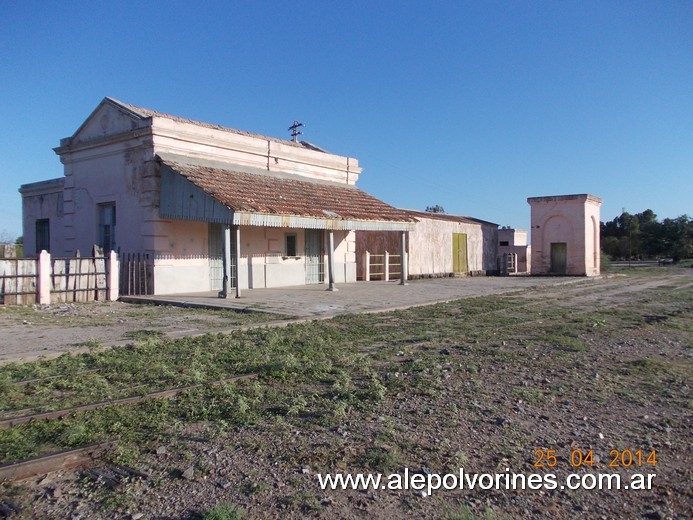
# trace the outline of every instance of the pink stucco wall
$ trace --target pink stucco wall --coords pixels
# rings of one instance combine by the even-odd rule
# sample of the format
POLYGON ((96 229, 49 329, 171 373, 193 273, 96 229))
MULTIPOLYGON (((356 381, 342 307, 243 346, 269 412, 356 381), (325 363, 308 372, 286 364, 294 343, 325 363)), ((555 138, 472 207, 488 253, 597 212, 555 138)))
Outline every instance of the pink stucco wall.
POLYGON ((504 228, 498 230, 498 241, 499 239, 498 254, 500 258, 505 253, 517 255, 517 261, 516 272, 521 273, 525 273, 529 271, 531 267, 531 257, 530 248, 527 243, 527 231, 519 229, 512 229, 504 228), (506 241, 509 245, 503 245, 506 241))
POLYGON ((116 207, 115 249, 124 252, 153 252, 157 231, 158 213, 157 200, 153 193, 157 188, 155 171, 151 160, 153 156, 151 150, 127 150, 135 144, 121 142, 97 151, 86 151, 77 157, 62 158, 65 163, 64 216, 65 233, 64 248, 65 255, 73 255, 76 250, 88 251, 99 240, 98 219, 99 204, 114 203, 116 207))
POLYGON ((531 268, 532 274, 551 274, 551 252, 552 244, 565 242, 567 251, 566 275, 594 276, 600 274, 599 253, 600 249, 599 226, 601 199, 592 195, 582 194, 528 198, 531 209, 531 241, 532 245, 531 268))
POLYGON ((62 246, 64 242, 63 219, 64 204, 63 197, 63 186, 62 179, 33 184, 30 188, 22 188, 23 220, 23 246, 24 257, 34 257, 41 251, 37 251, 36 228, 36 222, 46 218, 49 222, 49 252, 55 257, 65 256, 62 246))
MULTIPOLYGON (((122 253, 147 253, 153 264, 155 292, 159 294, 210 290, 209 228, 206 222, 161 219, 159 213, 160 173, 154 158, 158 154, 170 154, 213 161, 231 166, 242 165, 324 181, 355 184, 361 171, 356 159, 292 145, 278 140, 165 117, 140 118, 113 100, 104 100, 87 119, 72 137, 64 139, 56 150, 64 167, 64 178, 53 182, 50 194, 37 185, 27 185, 27 192, 23 194, 25 243, 35 241, 35 221, 40 218, 51 218, 52 253, 61 256, 73 256, 78 249, 83 255, 99 242, 98 205, 113 203, 116 209, 115 249, 122 253)), ((239 281, 241 288, 295 285, 305 283, 305 229, 241 226, 241 260, 239 281), (295 232, 297 239, 297 257, 284 257, 284 235, 295 232)), ((342 283, 356 281, 355 234, 349 231, 334 231, 335 282, 342 283)), ((323 231, 324 261, 327 265, 327 231, 323 231)))
MULTIPOLYGON (((241 226, 240 231, 240 289, 291 286, 306 284, 305 229, 241 226), (284 257, 285 237, 288 233, 297 235, 297 257, 284 257)), ((222 287, 212 287, 210 280, 209 243, 215 239, 209 236, 210 230, 208 223, 172 220, 160 222, 161 236, 157 238, 154 259, 155 294, 166 294, 218 290, 222 287)), ((335 283, 356 282, 355 249, 355 232, 335 231, 335 283)), ((327 273, 327 231, 323 231, 323 262, 327 273)), ((328 282, 326 273, 324 283, 328 282)))

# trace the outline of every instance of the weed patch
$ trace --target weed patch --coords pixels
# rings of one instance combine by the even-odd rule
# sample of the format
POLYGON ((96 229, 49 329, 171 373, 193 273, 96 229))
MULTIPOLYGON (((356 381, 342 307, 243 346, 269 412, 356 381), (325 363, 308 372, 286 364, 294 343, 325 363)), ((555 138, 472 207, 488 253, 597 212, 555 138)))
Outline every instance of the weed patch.
POLYGON ((138 341, 145 341, 150 339, 161 338, 165 336, 162 332, 154 330, 142 329, 143 330, 129 331, 122 336, 126 339, 130 339, 138 341))
POLYGON ((208 511, 201 515, 201 520, 241 520, 245 515, 245 511, 231 502, 225 501, 217 504, 208 511))

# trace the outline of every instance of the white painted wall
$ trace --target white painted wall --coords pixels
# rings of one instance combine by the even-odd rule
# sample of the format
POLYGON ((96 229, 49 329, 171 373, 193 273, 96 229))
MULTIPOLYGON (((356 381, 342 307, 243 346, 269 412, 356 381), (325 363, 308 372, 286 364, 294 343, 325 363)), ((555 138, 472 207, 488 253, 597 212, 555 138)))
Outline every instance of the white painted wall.
MULTIPOLYGON (((453 272, 453 233, 465 233, 467 237, 467 256, 469 271, 480 271, 488 269, 484 266, 484 239, 481 225, 417 217, 419 221, 409 233, 409 272, 411 276, 448 274, 453 272)), ((496 268, 491 265, 490 269, 496 268)))
MULTIPOLYGON (((430 218, 417 214, 418 221, 412 230, 407 233, 407 242, 409 277, 448 276, 453 273, 452 233, 465 233, 467 237, 468 267, 469 271, 493 272, 497 269, 496 262, 498 251, 498 230, 496 225, 453 221, 448 218, 430 218)), ((394 255, 400 255, 401 241, 399 232, 358 231, 355 246, 357 253, 356 263, 360 279, 365 278, 364 253, 382 254, 386 251, 394 255)))
POLYGON ((357 159, 312 150, 275 140, 204 127, 190 123, 179 122, 164 118, 154 118, 152 126, 154 148, 156 153, 168 153, 231 164, 264 169, 270 171, 294 174, 311 179, 334 181, 347 184, 355 184, 361 171, 357 159))
MULTIPOLYGON (((289 228, 265 228, 242 226, 240 231, 241 241, 240 290, 303 285, 306 283, 305 230, 289 228), (295 234, 297 238, 297 257, 287 257, 284 253, 284 240, 287 233, 295 234)), ((176 221, 167 221, 167 234, 160 243, 154 262, 155 294, 168 294, 217 290, 221 287, 211 287, 208 253, 209 243, 207 223, 176 221)), ((335 231, 335 283, 356 282, 355 243, 355 232, 335 231)), ((328 281, 327 268, 327 232, 323 230, 324 242, 325 285, 328 281)))
POLYGON ((209 261, 207 257, 189 258, 162 257, 153 259, 154 294, 196 293, 212 290, 210 282, 209 261))

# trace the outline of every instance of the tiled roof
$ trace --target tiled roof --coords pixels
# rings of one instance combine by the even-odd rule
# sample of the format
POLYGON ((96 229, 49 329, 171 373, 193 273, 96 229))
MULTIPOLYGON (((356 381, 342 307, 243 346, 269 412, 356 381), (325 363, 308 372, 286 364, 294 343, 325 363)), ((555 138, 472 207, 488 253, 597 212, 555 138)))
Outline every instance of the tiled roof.
POLYGON ((290 140, 275 138, 209 123, 188 119, 173 115, 163 113, 149 109, 128 104, 111 97, 106 97, 105 100, 122 108, 141 118, 159 117, 182 123, 192 124, 198 126, 246 136, 269 140, 291 146, 325 152, 325 151, 310 143, 304 142, 300 142, 296 143, 290 140))
POLYGON ((163 160, 164 164, 187 179, 214 199, 236 212, 307 217, 325 219, 397 222, 415 222, 405 211, 393 207, 355 187, 331 182, 317 182, 270 174, 233 171, 209 166, 184 164, 163 160))
POLYGON ((447 221, 481 225, 482 224, 497 226, 497 224, 482 220, 466 216, 460 216, 441 213, 424 212, 412 210, 403 210, 409 215, 416 218, 423 218, 441 220, 447 221))

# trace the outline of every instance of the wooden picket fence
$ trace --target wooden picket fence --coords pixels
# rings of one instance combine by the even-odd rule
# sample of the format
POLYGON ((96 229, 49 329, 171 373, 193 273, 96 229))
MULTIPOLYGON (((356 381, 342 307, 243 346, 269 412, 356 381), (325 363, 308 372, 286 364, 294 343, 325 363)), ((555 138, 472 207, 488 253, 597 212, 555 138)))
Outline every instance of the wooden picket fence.
MULTIPOLYGON (((11 305, 11 304, 28 305, 39 303, 39 291, 45 289, 46 295, 42 301, 47 304, 47 293, 50 289, 50 303, 104 301, 108 300, 108 276, 106 259, 102 252, 95 248, 94 252, 95 256, 87 257, 76 256, 72 258, 51 258, 47 254, 44 260, 46 264, 41 264, 40 258, 0 258, 0 304, 11 305), (38 288, 40 269, 49 276, 49 286, 44 289, 38 288)), ((113 268, 118 269, 117 265, 113 268)))
POLYGON ((102 301, 106 300, 107 282, 106 261, 105 257, 86 257, 60 258, 52 260, 51 291, 51 303, 102 301))
POLYGON ((36 302, 37 288, 37 261, 34 259, 0 258, 0 304, 32 304, 36 302))

